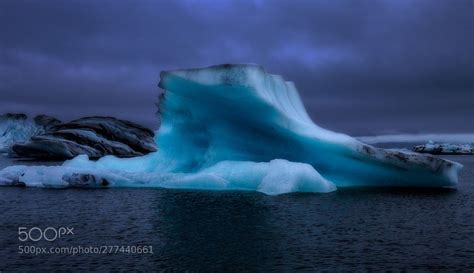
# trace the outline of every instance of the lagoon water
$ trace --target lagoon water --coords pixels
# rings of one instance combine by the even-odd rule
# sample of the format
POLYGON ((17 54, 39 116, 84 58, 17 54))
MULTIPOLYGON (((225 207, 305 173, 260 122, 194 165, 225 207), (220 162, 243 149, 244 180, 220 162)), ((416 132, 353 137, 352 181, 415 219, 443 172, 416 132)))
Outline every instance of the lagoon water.
MULTIPOLYGON (((474 268, 474 156, 448 156, 464 165, 457 189, 362 189, 340 190, 327 194, 294 194, 270 196, 252 192, 223 192, 150 189, 45 189, 0 187, 1 224, 0 229, 0 272, 34 270, 122 270, 233 271, 307 271, 416 270, 437 270, 444 271, 459 270, 471 272, 474 268), (144 245, 153 247, 153 254, 133 254, 125 253, 68 255, 64 254, 18 254, 19 246, 52 247, 103 246, 121 246, 144 245), (74 235, 65 236, 52 242, 19 242, 18 227, 41 228, 66 226, 74 228, 74 235)), ((4 158, 0 160, 0 168, 11 165, 11 161, 4 158)))

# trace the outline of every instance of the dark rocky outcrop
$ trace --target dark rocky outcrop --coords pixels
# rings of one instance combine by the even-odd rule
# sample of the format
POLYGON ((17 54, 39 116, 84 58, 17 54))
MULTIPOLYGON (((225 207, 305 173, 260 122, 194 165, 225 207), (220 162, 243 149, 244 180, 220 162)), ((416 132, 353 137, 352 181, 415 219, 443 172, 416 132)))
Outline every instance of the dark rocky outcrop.
POLYGON ((54 118, 46 116, 40 116, 35 118, 35 122, 49 129, 47 133, 32 137, 29 141, 22 143, 17 143, 12 146, 12 150, 17 156, 44 160, 59 159, 69 159, 81 154, 85 154, 92 158, 98 158, 107 155, 114 155, 120 157, 131 157, 144 155, 156 151, 156 146, 154 140, 154 132, 147 128, 131 122, 110 117, 87 117, 63 123, 54 118))
POLYGON ((39 115, 34 118, 34 123, 38 126, 42 127, 46 130, 44 131, 48 131, 51 129, 56 125, 60 124, 61 122, 60 120, 54 117, 46 115, 39 115))

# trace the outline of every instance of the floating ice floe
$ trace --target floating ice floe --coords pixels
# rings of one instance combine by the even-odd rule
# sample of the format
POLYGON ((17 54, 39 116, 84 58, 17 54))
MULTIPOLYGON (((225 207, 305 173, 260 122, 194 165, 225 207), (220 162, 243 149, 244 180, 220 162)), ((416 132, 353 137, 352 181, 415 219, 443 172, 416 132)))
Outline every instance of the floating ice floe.
POLYGON ((469 155, 474 154, 474 144, 465 144, 443 143, 436 143, 430 140, 427 144, 419 145, 413 147, 413 151, 421 153, 437 154, 456 155, 469 155))

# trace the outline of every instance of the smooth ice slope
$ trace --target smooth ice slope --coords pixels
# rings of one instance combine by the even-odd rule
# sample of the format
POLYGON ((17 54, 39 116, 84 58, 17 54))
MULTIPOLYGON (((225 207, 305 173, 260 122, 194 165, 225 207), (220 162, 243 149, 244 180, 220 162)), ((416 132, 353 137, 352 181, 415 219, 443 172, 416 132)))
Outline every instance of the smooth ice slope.
POLYGON ((16 184, 65 187, 72 186, 100 187, 105 186, 189 188, 226 190, 231 189, 255 190, 270 194, 300 191, 327 192, 339 187, 368 186, 421 186, 432 187, 451 186, 457 184, 457 171, 461 168, 460 164, 431 156, 404 151, 379 149, 362 143, 346 135, 332 132, 315 125, 307 114, 296 89, 291 82, 285 82, 282 77, 266 73, 261 67, 254 65, 221 65, 208 68, 162 72, 159 86, 165 90, 160 102, 161 126, 156 138, 159 151, 143 157, 130 159, 119 159, 107 156, 96 162, 92 162, 81 156, 60 167, 38 168, 12 167, 0 172, 5 184, 16 184), (43 179, 46 175, 56 179, 43 179))

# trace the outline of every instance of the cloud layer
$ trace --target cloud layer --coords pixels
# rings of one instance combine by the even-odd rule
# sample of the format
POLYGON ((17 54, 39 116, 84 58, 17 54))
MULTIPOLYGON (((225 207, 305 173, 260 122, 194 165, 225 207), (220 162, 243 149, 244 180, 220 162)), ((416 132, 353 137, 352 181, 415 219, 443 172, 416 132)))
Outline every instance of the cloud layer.
POLYGON ((313 119, 323 126, 351 133, 365 133, 395 130, 420 131, 472 131, 474 111, 474 57, 473 2, 469 0, 364 1, 191 1, 109 1, 35 1, 5 0, 0 2, 0 110, 51 114, 66 118, 95 114, 114 115, 153 126, 159 71, 169 69, 205 66, 221 63, 238 62, 262 64, 267 70, 295 82, 313 119))

